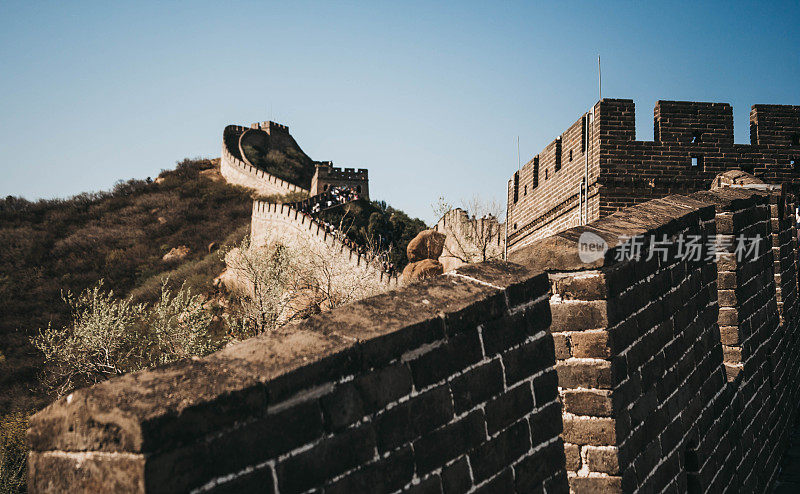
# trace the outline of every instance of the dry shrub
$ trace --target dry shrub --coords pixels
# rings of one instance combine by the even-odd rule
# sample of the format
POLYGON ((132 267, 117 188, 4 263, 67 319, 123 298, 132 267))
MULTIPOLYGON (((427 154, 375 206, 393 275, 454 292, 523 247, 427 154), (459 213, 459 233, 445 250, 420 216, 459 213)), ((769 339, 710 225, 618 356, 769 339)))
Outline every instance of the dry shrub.
POLYGON ((15 494, 24 492, 26 483, 26 466, 27 462, 26 431, 28 423, 28 414, 16 412, 0 416, 0 494, 15 494))

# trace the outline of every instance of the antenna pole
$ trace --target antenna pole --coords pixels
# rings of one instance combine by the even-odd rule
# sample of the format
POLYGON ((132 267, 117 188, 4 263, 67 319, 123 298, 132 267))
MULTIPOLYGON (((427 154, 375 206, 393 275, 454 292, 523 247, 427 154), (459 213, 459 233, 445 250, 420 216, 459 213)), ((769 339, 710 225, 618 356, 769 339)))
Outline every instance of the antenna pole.
POLYGON ((520 149, 520 142, 519 135, 517 139, 518 149, 518 172, 521 168, 521 164, 520 149))
POLYGON ((601 65, 600 56, 598 53, 598 74, 599 94, 599 99, 602 100, 602 84, 601 65))

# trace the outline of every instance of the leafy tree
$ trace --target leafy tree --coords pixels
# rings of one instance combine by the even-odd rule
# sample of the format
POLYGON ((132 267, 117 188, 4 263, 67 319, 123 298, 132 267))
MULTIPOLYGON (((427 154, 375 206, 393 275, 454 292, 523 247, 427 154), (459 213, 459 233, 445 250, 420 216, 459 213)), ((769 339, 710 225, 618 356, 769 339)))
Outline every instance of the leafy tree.
POLYGON ((401 270, 408 262, 406 255, 406 248, 408 244, 418 233, 426 228, 422 220, 410 217, 402 211, 393 208, 382 201, 374 201, 370 202, 359 200, 340 207, 324 211, 320 215, 320 219, 335 225, 341 225, 340 230, 346 232, 347 236, 357 244, 364 246, 373 246, 376 251, 387 253, 389 261, 394 264, 396 269, 401 270))

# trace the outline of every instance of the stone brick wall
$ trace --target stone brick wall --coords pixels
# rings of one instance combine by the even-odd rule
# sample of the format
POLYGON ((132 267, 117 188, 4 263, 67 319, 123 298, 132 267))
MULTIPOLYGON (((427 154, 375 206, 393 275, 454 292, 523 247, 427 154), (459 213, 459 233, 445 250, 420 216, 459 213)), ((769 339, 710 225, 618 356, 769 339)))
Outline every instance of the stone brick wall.
MULTIPOLYGON (((762 128, 762 141, 758 142, 759 127, 778 121, 785 125, 780 132, 781 136, 800 134, 800 107, 782 107, 781 114, 795 115, 774 120, 767 117, 764 105, 755 105, 751 113, 751 144, 733 144, 733 130, 732 109, 728 104, 710 103, 658 101, 654 111, 655 141, 611 140, 601 142, 601 181, 603 188, 600 217, 626 207, 670 194, 684 194, 707 189, 718 174, 731 169, 740 169, 768 182, 800 184, 800 145, 791 145, 791 138, 769 139, 762 128), (697 159, 694 167, 692 157, 697 159)), ((632 117, 626 124, 632 133, 635 127, 632 117)), ((623 99, 630 105, 625 114, 633 112, 633 101, 623 99)))
POLYGON ((521 267, 490 264, 464 267, 462 272, 433 279, 317 316, 277 334, 262 335, 207 357, 122 377, 68 395, 35 416, 31 425, 30 492, 308 492, 519 492, 567 490, 553 343, 547 331, 549 321, 547 277, 521 267))
POLYGON ((598 183, 599 129, 593 116, 599 108, 598 104, 567 129, 564 133, 545 147, 541 152, 522 167, 508 183, 507 195, 509 208, 509 244, 518 248, 538 239, 546 237, 564 229, 582 224, 581 217, 586 217, 585 200, 580 202, 583 192, 579 192, 582 182, 588 178, 589 219, 597 217, 599 192, 598 183))
POLYGON ((797 411, 797 384, 800 377, 796 315, 796 252, 786 192, 726 188, 688 196, 670 196, 630 208, 590 224, 589 228, 574 228, 513 253, 510 260, 548 271, 552 287, 551 312, 564 425, 563 435, 570 486, 573 492, 663 492, 723 492, 727 487, 746 492, 767 492, 776 475, 778 463, 797 411), (705 258, 719 239, 717 233, 727 236, 763 236, 760 253, 737 264, 724 252, 718 260, 705 258), (580 261, 576 241, 587 230, 605 239, 610 247, 604 258, 588 264, 580 261), (627 248, 619 236, 637 236, 674 241, 664 257, 650 239, 643 243, 640 262, 616 260, 627 248), (680 236, 698 235, 704 248, 700 261, 680 258, 675 241, 680 236), (787 292, 781 312, 792 315, 779 322, 775 285, 787 292))
POLYGON ((32 417, 29 433, 31 492, 160 491, 375 492, 769 492, 797 414, 800 391, 800 332, 797 325, 798 257, 792 195, 787 187, 736 183, 729 187, 653 200, 535 242, 512 253, 511 263, 493 262, 472 265, 319 315, 278 332, 254 338, 206 357, 113 379, 62 398, 32 417), (581 259, 579 239, 589 233, 606 242, 609 249, 597 259, 581 259), (762 236, 759 251, 734 260, 728 238, 762 236), (696 235, 700 255, 685 257, 678 246, 696 235))
POLYGON ((296 248, 308 249, 313 248, 325 248, 337 253, 335 260, 336 264, 349 266, 354 270, 362 270, 377 281, 394 285, 399 284, 399 278, 397 274, 391 275, 383 270, 378 263, 351 247, 343 243, 334 235, 326 231, 324 227, 311 216, 302 213, 286 204, 273 204, 262 201, 254 201, 251 225, 251 240, 253 245, 258 246, 263 245, 268 241, 278 241, 296 248))
POLYGON ((334 167, 329 163, 318 163, 312 180, 311 191, 311 195, 316 195, 327 191, 329 187, 338 186, 347 187, 351 187, 357 191, 361 197, 369 200, 369 192, 368 169, 363 169, 343 168, 334 167))
POLYGON ((280 179, 253 166, 245 161, 239 149, 239 138, 249 129, 241 126, 231 125, 224 128, 220 170, 223 177, 230 183, 253 189, 262 195, 283 194, 291 192, 308 192, 308 190, 280 179))
MULTIPOLYGON (((589 178, 589 221, 593 221, 627 207, 671 194, 685 194, 708 189, 713 179, 722 172, 738 168, 771 183, 790 183, 795 194, 800 187, 800 106, 774 105, 753 105, 750 118, 751 144, 734 144, 732 107, 724 103, 657 101, 654 111, 654 141, 635 140, 635 110, 633 101, 624 99, 602 99, 589 114, 594 116, 590 129, 589 178)), ((554 173, 551 157, 557 148, 555 140, 539 156, 526 164, 509 182, 508 193, 511 222, 509 250, 516 250, 536 240, 583 223, 578 216, 578 186, 585 172, 569 168, 554 173), (515 202, 514 183, 518 184, 515 202)), ((562 135, 563 147, 574 146, 574 135, 581 132, 583 117, 562 135)))

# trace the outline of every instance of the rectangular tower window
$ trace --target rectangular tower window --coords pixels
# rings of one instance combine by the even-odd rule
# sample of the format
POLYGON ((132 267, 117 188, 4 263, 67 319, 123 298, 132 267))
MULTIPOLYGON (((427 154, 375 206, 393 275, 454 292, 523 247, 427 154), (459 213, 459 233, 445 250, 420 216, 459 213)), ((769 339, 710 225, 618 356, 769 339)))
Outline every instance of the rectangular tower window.
POLYGON ((560 171, 561 167, 562 141, 560 136, 556 141, 555 160, 555 171, 560 171))
POLYGON ((518 171, 514 173, 513 195, 513 201, 515 204, 518 202, 519 194, 518 196, 519 188, 519 173, 518 171))
POLYGON ((703 156, 701 155, 692 155, 691 158, 691 168, 697 170, 704 170, 704 165, 703 156))
POLYGON ((535 188, 534 189, 538 187, 539 175, 539 157, 538 155, 534 157, 533 164, 533 181, 532 188, 535 188))
POLYGON ((583 154, 586 150, 587 125, 587 121, 588 115, 584 114, 581 121, 582 122, 581 139, 581 151, 583 154))

